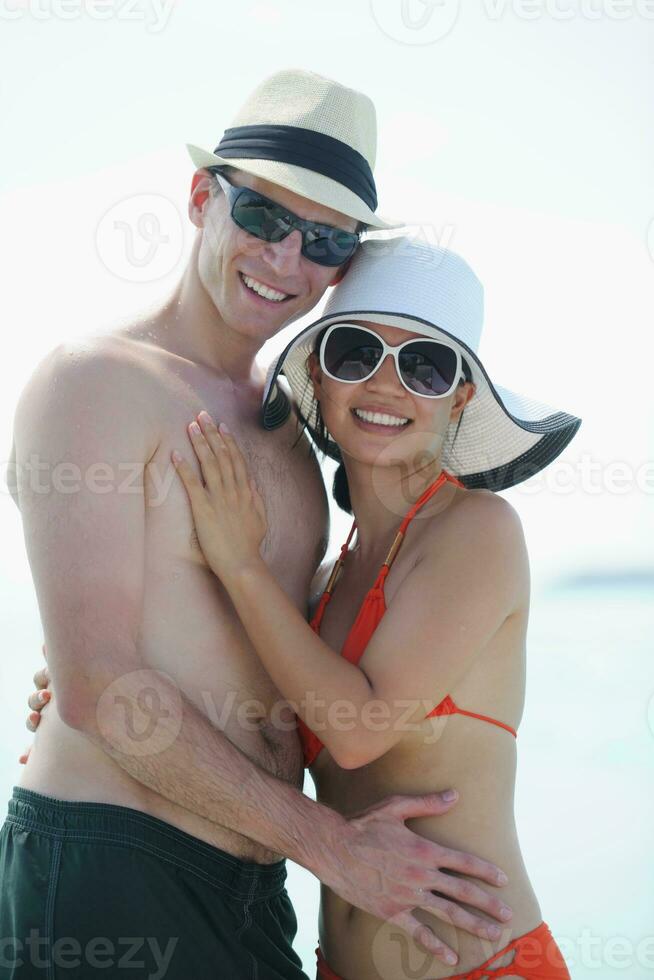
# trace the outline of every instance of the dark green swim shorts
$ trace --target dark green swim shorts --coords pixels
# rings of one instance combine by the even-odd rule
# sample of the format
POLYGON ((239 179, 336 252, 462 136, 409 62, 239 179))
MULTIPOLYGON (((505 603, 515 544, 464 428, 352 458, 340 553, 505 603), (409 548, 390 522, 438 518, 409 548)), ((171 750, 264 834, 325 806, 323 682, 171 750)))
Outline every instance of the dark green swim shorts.
POLYGON ((307 980, 292 946, 298 924, 285 885, 285 861, 264 865, 243 861, 141 811, 117 805, 59 800, 16 786, 0 834, 0 980, 90 980, 96 978, 122 980, 307 980))

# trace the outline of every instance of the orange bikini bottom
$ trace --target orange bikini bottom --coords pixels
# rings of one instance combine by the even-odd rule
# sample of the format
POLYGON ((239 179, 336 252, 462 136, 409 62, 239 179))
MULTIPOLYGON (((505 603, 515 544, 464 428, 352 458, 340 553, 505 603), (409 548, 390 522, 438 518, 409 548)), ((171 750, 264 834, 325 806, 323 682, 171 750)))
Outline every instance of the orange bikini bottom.
MULTIPOLYGON (((542 922, 539 926, 514 940, 483 963, 471 971, 450 976, 446 980, 492 980, 504 976, 518 976, 526 980, 572 980, 560 950, 553 937, 546 923, 542 922), (512 949, 516 951, 510 965, 493 968, 492 963, 501 958, 512 949)), ((317 980, 342 980, 326 963, 318 946, 317 951, 317 980)))

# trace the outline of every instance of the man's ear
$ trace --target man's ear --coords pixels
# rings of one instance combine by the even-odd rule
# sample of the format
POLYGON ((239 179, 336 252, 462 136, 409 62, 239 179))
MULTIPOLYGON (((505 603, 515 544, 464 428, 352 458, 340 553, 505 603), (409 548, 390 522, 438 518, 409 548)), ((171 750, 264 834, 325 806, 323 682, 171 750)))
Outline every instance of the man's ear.
POLYGON ((338 284, 344 277, 352 261, 352 257, 342 264, 342 266, 338 267, 337 271, 334 278, 329 284, 330 286, 334 286, 338 284))
POLYGON ((192 180, 191 191, 188 203, 188 210, 189 218, 196 227, 203 227, 202 214, 206 200, 210 195, 213 178, 207 170, 200 168, 194 174, 192 180))

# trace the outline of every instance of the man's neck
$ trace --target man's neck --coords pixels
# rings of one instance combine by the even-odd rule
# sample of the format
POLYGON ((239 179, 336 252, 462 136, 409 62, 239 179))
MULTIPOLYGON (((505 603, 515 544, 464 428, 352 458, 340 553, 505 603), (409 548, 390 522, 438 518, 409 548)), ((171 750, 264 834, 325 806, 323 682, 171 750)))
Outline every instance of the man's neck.
POLYGON ((236 333, 227 325, 200 281, 197 271, 197 256, 193 254, 180 281, 171 296, 157 314, 157 335, 162 347, 197 364, 207 367, 227 377, 235 383, 247 384, 256 375, 255 360, 261 344, 257 341, 236 333))

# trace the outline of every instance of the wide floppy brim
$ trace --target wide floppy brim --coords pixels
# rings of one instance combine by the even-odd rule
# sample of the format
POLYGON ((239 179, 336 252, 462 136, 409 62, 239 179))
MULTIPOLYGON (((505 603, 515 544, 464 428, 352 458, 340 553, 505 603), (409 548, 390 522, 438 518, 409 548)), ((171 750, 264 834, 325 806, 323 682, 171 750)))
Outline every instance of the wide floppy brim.
MULTIPOLYGON (((317 334, 332 323, 349 319, 368 320, 441 339, 457 347, 469 365, 476 388, 474 395, 466 406, 457 432, 457 421, 450 424, 442 446, 441 465, 470 489, 504 490, 529 478, 552 462, 566 447, 581 425, 581 419, 492 382, 476 353, 456 337, 427 320, 386 310, 358 309, 327 315, 309 325, 292 340, 269 369, 263 396, 262 421, 264 428, 273 429, 284 423, 291 412, 291 403, 277 380, 282 373, 288 381, 299 417, 315 440, 317 435, 317 408, 306 360, 314 349, 317 334)), ((325 451, 332 459, 341 460, 337 444, 329 438, 325 451)))
POLYGON ((338 182, 312 170, 278 161, 253 159, 226 158, 191 144, 186 144, 187 149, 196 168, 203 168, 213 166, 231 166, 285 188, 309 200, 330 208, 364 223, 371 228, 383 230, 402 228, 404 223, 384 220, 369 208, 360 197, 338 182))

